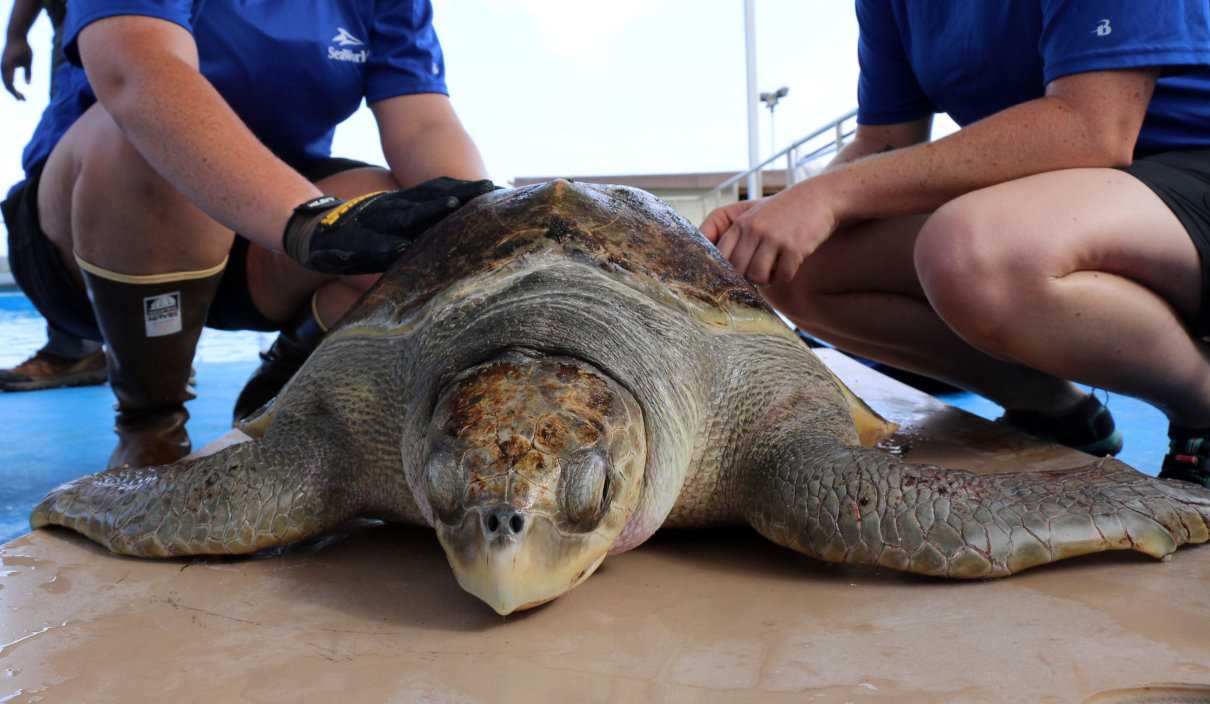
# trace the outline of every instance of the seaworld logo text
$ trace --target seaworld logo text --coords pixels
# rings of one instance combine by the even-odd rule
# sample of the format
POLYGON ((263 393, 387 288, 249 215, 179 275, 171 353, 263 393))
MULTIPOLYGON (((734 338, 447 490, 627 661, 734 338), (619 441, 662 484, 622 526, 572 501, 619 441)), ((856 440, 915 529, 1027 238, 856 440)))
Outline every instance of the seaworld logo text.
POLYGON ((339 49, 330 46, 328 49, 328 57, 330 60, 356 63, 366 63, 368 59, 368 50, 353 51, 346 48, 339 49))

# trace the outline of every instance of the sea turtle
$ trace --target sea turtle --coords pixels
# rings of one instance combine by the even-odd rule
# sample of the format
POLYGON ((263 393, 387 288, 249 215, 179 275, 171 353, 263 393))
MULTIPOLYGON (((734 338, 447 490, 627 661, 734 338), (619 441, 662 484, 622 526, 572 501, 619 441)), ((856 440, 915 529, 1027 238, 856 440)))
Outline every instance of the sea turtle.
POLYGON ((276 400, 243 427, 251 440, 164 467, 109 470, 54 489, 33 512, 31 525, 65 525, 121 554, 152 557, 248 553, 321 534, 348 519, 365 516, 432 526, 462 587, 504 614, 551 600, 587 579, 607 555, 635 548, 660 528, 748 523, 768 539, 815 558, 956 578, 1000 577, 1071 556, 1128 548, 1158 557, 1210 538, 1210 491, 1189 484, 1149 478, 1112 459, 1098 459, 1079 471, 985 476, 908 463, 888 452, 864 447, 889 427, 843 386, 693 227, 657 198, 633 188, 559 181, 484 195, 438 225, 410 249, 324 341, 276 400))

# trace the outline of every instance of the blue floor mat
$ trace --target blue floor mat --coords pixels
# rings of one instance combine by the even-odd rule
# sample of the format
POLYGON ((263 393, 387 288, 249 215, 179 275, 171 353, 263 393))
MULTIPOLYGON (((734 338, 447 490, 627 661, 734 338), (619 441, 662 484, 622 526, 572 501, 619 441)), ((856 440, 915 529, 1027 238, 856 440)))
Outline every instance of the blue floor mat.
MULTIPOLYGON (((108 385, 23 393, 0 393, 0 468, 4 481, 0 482, 0 543, 27 532, 28 514, 37 501, 53 487, 82 475, 103 470, 116 439, 112 431, 114 398, 108 385)), ((187 426, 197 448, 229 430, 233 400, 257 362, 239 362, 198 364, 198 398, 186 405, 192 415, 187 426)))
MULTIPOLYGON (((1142 472, 1152 476, 1157 474, 1168 446, 1166 417, 1155 408, 1139 400, 1115 394, 1109 394, 1108 406, 1124 439, 1123 451, 1116 457, 1142 472)), ((977 394, 963 393, 938 394, 936 398, 984 418, 995 419, 1003 413, 1002 407, 977 394)), ((1098 397, 1104 400, 1104 392, 1097 391, 1098 397)))

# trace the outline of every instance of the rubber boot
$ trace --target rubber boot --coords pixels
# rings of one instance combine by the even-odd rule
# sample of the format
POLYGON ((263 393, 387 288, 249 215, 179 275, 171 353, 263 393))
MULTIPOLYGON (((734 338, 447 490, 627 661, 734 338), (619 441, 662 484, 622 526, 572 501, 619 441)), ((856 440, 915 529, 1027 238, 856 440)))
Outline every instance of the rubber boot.
POLYGON ((189 454, 192 447, 184 425, 189 416, 183 403, 195 397, 188 384, 195 349, 226 262, 207 270, 154 275, 132 276, 106 270, 77 258, 100 329, 106 341, 106 356, 110 385, 117 399, 115 425, 118 443, 109 460, 109 468, 125 466, 139 467, 165 465, 189 454))
POLYGON ((282 328, 279 335, 267 351, 260 353, 262 363, 251 375, 236 400, 233 411, 233 425, 251 416, 265 404, 274 398, 301 367, 323 338, 327 331, 315 310, 315 299, 313 295, 308 305, 303 306, 282 328))

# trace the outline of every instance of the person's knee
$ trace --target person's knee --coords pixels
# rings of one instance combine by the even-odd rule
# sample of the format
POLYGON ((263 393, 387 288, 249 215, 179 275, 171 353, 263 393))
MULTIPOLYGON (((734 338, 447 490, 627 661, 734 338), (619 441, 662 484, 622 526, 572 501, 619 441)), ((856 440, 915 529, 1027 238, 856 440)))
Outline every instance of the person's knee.
POLYGON ((183 200, 183 196, 161 176, 153 168, 127 139, 118 126, 104 112, 90 120, 84 132, 72 145, 79 168, 76 179, 74 199, 77 204, 85 208, 102 204, 101 199, 119 195, 125 200, 138 200, 141 204, 154 208, 159 203, 183 200))
POLYGON ((947 324, 973 345, 986 349, 998 349, 1004 346, 1017 306, 1027 299, 1027 290, 1036 284, 1037 265, 1008 229, 975 205, 968 205, 960 199, 939 209, 926 222, 917 239, 913 255, 916 269, 928 301, 947 324))
POLYGON ((129 239, 145 243, 137 252, 148 261, 130 262, 131 273, 153 273, 157 269, 190 269, 212 266, 225 258, 230 246, 231 233, 204 214, 147 162, 107 114, 89 112, 90 119, 67 147, 74 152, 67 157, 77 166, 69 185, 72 211, 71 237, 75 253, 89 261, 103 263, 130 257, 129 239), (126 252, 119 257, 114 251, 126 252))

